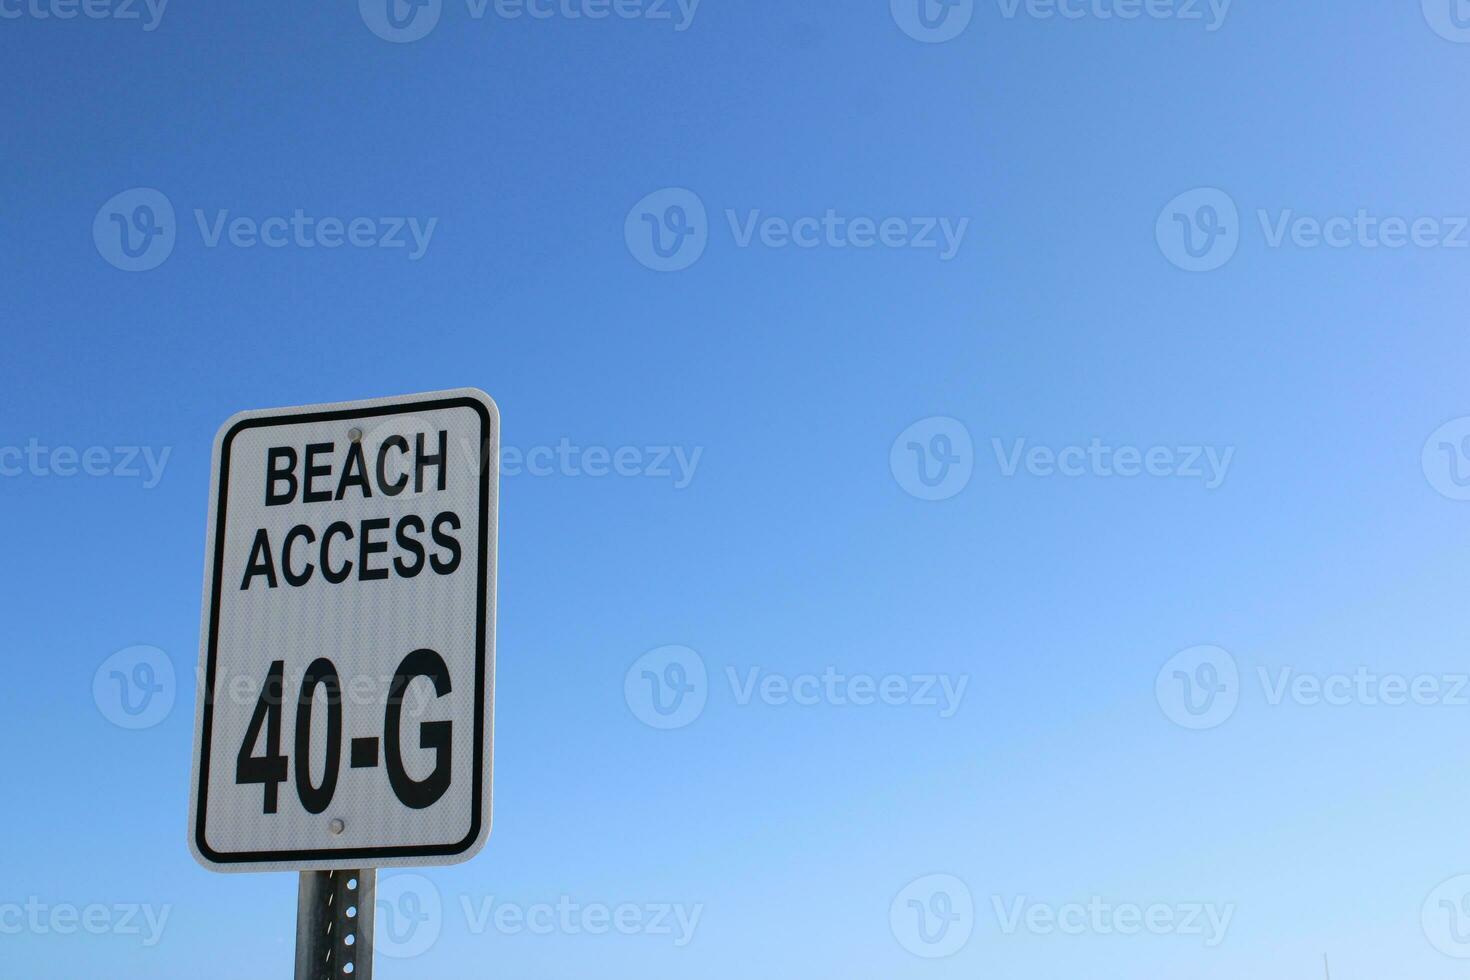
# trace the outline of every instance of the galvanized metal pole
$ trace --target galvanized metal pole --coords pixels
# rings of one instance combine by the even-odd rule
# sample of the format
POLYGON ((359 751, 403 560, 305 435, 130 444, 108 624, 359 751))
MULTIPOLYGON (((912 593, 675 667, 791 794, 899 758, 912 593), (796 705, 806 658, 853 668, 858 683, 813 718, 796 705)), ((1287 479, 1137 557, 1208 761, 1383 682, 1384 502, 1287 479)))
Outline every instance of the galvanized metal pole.
POLYGON ((372 868, 356 870, 301 872, 299 882, 295 969, 295 980, 341 980, 347 976, 356 980, 371 980, 373 960, 373 932, 376 871, 372 868))

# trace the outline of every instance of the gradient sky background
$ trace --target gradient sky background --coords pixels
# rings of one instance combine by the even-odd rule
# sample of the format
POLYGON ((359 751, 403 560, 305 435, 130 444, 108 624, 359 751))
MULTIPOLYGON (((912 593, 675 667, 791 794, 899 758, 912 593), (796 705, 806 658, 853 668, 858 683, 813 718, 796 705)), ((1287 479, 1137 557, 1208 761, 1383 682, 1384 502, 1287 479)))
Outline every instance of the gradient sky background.
POLYGON ((1449 676, 1465 672, 1470 505, 1435 491, 1448 477, 1420 463, 1431 432, 1470 413, 1469 248, 1269 248, 1256 212, 1446 218, 1470 213, 1462 116, 1470 47, 1439 36, 1418 4, 1237 2, 1219 29, 1176 19, 1044 19, 977 2, 968 30, 942 45, 912 40, 883 1, 703 2, 688 30, 652 20, 474 19, 454 0, 426 38, 399 45, 374 36, 353 4, 170 4, 160 22, 39 19, 9 0, 0 27, 5 336, 0 445, 170 447, 162 482, 22 472, 2 478, 7 669, 0 709, 6 753, 0 903, 171 905, 161 943, 129 935, 0 934, 0 973, 8 977, 239 978, 290 974, 295 876, 218 876, 196 866, 184 844, 210 440, 233 411, 476 385, 498 400, 506 446, 700 447, 695 479, 507 475, 502 481, 494 835, 473 863, 425 872, 446 910, 427 953, 377 962, 379 977, 1316 978, 1329 954, 1334 979, 1463 976, 1420 923, 1432 890, 1470 869, 1465 742, 1470 706, 1269 705, 1256 670, 1449 676), (831 667, 850 674, 947 674, 970 682, 953 718, 924 707, 737 704, 725 668, 795 675, 831 667), (737 247, 724 211, 818 217, 831 207, 846 216, 969 218, 962 250, 737 247), (460 906, 499 901, 703 905, 695 941, 680 949, 667 936, 473 934, 460 906), (250 216, 438 217, 429 250, 205 247, 193 209, 250 216), (1006 934, 991 905, 998 901, 1233 905, 1227 937, 1006 934), (1234 446, 1227 480, 1003 475, 991 439, 1059 447, 1234 446), (704 715, 675 732, 644 726, 624 702, 624 673, 645 652, 670 643, 698 650, 712 678, 704 715), (709 249, 687 271, 651 272, 624 245, 624 218, 642 197, 667 186, 692 189, 709 209, 709 249), (1228 649, 1242 672, 1238 711, 1217 729, 1190 732, 1169 721, 1154 680, 1173 654, 1201 643, 1228 649), (1241 212, 1239 252, 1219 271, 1189 274, 1170 263, 1154 232, 1167 201, 1198 186, 1224 189, 1241 212), (970 941, 942 960, 912 956, 889 927, 890 906, 908 882, 936 872, 961 878, 977 905, 970 941), (128 274, 103 260, 91 229, 105 201, 136 186, 161 190, 179 214, 175 250, 156 270, 128 274), (125 731, 93 700, 92 677, 105 658, 137 643, 162 649, 179 675, 176 707, 154 728, 125 731), (959 418, 974 439, 973 479, 937 503, 908 494, 890 469, 890 446, 914 421, 959 418))

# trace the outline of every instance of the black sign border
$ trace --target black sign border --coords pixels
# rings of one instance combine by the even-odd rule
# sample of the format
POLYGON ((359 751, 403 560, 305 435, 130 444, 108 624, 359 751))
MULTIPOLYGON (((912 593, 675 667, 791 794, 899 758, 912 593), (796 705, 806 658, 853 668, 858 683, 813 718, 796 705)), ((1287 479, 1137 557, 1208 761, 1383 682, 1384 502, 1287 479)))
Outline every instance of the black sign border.
POLYGON ((255 863, 342 862, 341 867, 364 866, 361 860, 456 856, 472 849, 481 835, 485 739, 484 719, 488 585, 490 473, 496 462, 488 457, 494 423, 484 403, 468 396, 415 402, 404 402, 367 408, 263 416, 241 420, 228 430, 221 442, 212 561, 213 568, 204 701, 202 716, 196 821, 193 829, 197 851, 211 862, 222 865, 255 863), (231 446, 236 435, 247 429, 289 424, 341 421, 455 408, 471 408, 481 420, 481 442, 478 585, 477 589, 474 748, 471 825, 466 838, 453 844, 220 853, 209 846, 205 835, 216 668, 231 446))

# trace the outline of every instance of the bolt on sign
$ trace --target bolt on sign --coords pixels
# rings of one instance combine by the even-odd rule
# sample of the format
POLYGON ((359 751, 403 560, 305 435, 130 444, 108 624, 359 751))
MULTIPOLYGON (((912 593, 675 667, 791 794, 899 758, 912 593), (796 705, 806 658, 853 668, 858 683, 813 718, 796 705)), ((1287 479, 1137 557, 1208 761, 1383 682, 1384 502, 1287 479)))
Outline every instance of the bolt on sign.
POLYGON ((224 424, 215 440, 201 636, 201 690, 197 708, 189 832, 191 850, 203 866, 220 871, 316 870, 446 864, 468 860, 482 847, 490 832, 499 429, 498 408, 478 389, 460 389, 412 396, 239 413, 224 424))

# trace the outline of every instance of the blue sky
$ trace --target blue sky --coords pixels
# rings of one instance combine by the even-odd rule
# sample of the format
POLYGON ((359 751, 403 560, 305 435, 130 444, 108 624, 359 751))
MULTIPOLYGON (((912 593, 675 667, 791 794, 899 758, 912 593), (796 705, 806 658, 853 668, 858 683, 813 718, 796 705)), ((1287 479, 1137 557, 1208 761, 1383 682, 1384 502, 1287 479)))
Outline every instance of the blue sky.
POLYGON ((215 876, 192 861, 185 836, 211 438, 234 411, 475 386, 496 398, 509 450, 501 495, 494 834, 467 865, 382 875, 378 975, 571 977, 1264 978, 1333 977, 1457 977, 1470 947, 1463 741, 1470 411, 1463 318, 1470 247, 1460 97, 1470 73, 1470 16, 1439 0, 1419 4, 1087 3, 863 3, 535 4, 395 6, 392 28, 385 5, 93 5, 69 20, 65 0, 0 0, 6 202, 0 216, 6 338, 0 437, 10 668, 0 698, 9 767, 0 872, 0 962, 7 977, 243 977, 290 970, 295 876, 215 876), (659 727, 639 681, 675 661, 705 678, 679 727, 659 727), (107 681, 142 664, 165 700, 132 716, 107 681), (627 475, 600 475, 590 447, 624 455, 627 475), (596 925, 622 907, 629 935, 596 925))

